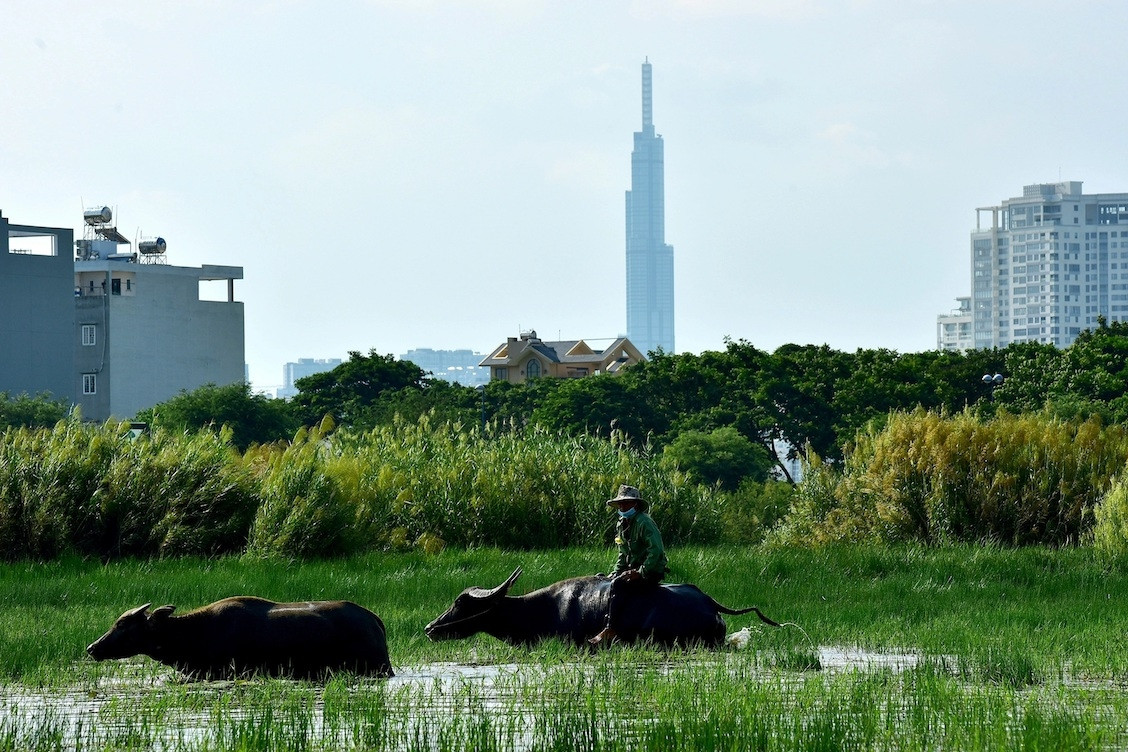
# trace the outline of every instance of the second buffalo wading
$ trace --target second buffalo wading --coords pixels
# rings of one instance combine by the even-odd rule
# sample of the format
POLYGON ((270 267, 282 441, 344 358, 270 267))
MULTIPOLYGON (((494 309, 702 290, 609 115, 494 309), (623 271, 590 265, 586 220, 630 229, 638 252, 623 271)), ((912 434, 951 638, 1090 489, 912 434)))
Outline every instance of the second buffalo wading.
POLYGON ((108 632, 86 648, 89 655, 97 661, 146 655, 195 679, 229 678, 252 675, 322 678, 340 671, 388 678, 394 675, 389 658, 384 624, 376 614, 349 601, 325 601, 278 603, 257 597, 243 596, 224 599, 181 615, 174 615, 175 606, 165 605, 150 611, 150 603, 122 613, 108 632))

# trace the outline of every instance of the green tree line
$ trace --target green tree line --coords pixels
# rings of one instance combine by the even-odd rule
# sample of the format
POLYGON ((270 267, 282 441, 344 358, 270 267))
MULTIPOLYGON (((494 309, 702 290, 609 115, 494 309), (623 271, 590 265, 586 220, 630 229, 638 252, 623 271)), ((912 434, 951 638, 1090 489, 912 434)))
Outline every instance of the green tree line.
MULTIPOLYGON (((857 432, 895 411, 925 410, 953 414, 968 408, 983 416, 1002 410, 1017 414, 1046 410, 1058 417, 1083 420, 1097 415, 1107 424, 1128 422, 1128 323, 1102 324, 1084 333, 1067 349, 1029 343, 965 353, 939 352, 901 353, 883 348, 842 352, 823 345, 786 345, 768 353, 743 340, 727 342, 725 349, 697 354, 652 353, 650 358, 618 375, 569 380, 542 378, 519 384, 492 382, 480 390, 434 378, 412 363, 374 352, 355 353, 333 370, 297 380, 298 395, 287 402, 252 393, 248 385, 208 386, 181 394, 134 417, 138 420, 176 430, 228 426, 237 449, 290 439, 301 426, 317 426, 324 417, 360 432, 429 414, 433 421, 492 425, 498 432, 536 426, 570 435, 609 436, 614 430, 636 445, 670 453, 701 480, 734 488, 744 479, 760 481, 785 472, 772 450, 778 443, 790 448, 793 456, 810 451, 829 463, 839 463, 857 432), (984 385, 982 375, 999 373, 1006 377, 1001 386, 984 385)), ((0 426, 50 426, 66 415, 66 405, 47 396, 0 395, 0 426)))
POLYGON ((944 352, 900 353, 882 348, 842 352, 823 345, 786 345, 768 353, 743 340, 727 342, 724 350, 693 354, 656 354, 618 375, 569 380, 539 378, 520 384, 493 381, 480 390, 446 382, 390 355, 350 353, 347 361, 330 371, 297 380, 298 394, 289 403, 252 394, 247 386, 210 387, 183 394, 136 417, 140 420, 183 430, 209 425, 229 425, 238 448, 290 438, 299 427, 316 425, 326 416, 359 432, 428 414, 433 420, 496 426, 496 430, 518 430, 532 425, 568 435, 609 436, 614 430, 636 445, 669 452, 704 482, 720 482, 731 489, 746 478, 756 481, 787 472, 772 448, 789 446, 793 458, 809 450, 831 464, 841 462, 855 433, 895 412, 922 409, 951 415, 968 408, 981 415, 1043 411, 1068 419, 1099 416, 1106 424, 1128 422, 1128 323, 1102 324, 1084 333, 1067 349, 1029 343, 964 353, 944 352), (999 373, 1005 377, 1001 386, 984 385, 982 375, 999 373), (733 461, 708 463, 706 456, 728 455, 733 461))
POLYGON ((411 363, 355 351, 339 368, 298 381, 299 395, 288 402, 252 393, 248 385, 209 386, 179 395, 136 416, 152 428, 141 440, 127 441, 117 423, 89 427, 48 396, 0 396, 0 540, 11 556, 49 557, 69 551, 106 556, 246 551, 274 555, 330 555, 376 546, 482 545, 541 546, 589 542, 603 518, 588 501, 624 482, 653 486, 652 497, 670 499, 664 522, 675 540, 808 543, 839 541, 989 541, 1006 545, 1096 543, 1112 551, 1128 539, 1128 493, 1123 482, 1128 404, 1128 325, 1102 324, 1065 349, 1026 344, 991 351, 914 353, 788 345, 769 353, 741 340, 699 355, 659 353, 619 375, 467 388, 433 378, 411 363), (792 486, 771 448, 782 441, 807 462, 804 482, 792 486), (1002 385, 983 384, 983 374, 1003 373, 1002 385))

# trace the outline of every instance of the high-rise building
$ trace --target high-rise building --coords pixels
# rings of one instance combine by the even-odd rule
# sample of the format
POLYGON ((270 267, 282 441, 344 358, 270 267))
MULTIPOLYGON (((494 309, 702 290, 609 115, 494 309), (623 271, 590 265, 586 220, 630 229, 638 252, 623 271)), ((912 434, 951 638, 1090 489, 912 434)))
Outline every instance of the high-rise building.
POLYGON ((664 216, 664 149, 661 135, 656 134, 653 122, 651 65, 647 59, 642 65, 642 130, 634 133, 634 147, 631 157, 631 189, 626 192, 626 306, 627 336, 644 354, 659 348, 668 353, 674 353, 674 272, 673 247, 665 243, 664 216))
POLYGON ((966 352, 974 347, 973 328, 973 319, 971 311, 971 298, 966 296, 957 298, 958 307, 948 314, 942 314, 937 317, 937 349, 941 351, 966 352))
POLYGON ((1128 193, 1083 195, 1081 181, 1024 186, 1023 196, 1004 200, 1001 204, 977 209, 977 228, 971 235, 972 279, 971 310, 975 348, 1005 347, 1017 342, 1040 342, 1066 348, 1084 330, 1097 327, 1099 316, 1110 322, 1128 320, 1128 193))
POLYGON ((340 358, 328 358, 324 359, 308 358, 299 358, 297 362, 286 362, 283 367, 283 385, 276 390, 275 397, 280 398, 290 398, 297 395, 298 390, 295 384, 298 379, 315 374, 333 370, 343 362, 340 358))

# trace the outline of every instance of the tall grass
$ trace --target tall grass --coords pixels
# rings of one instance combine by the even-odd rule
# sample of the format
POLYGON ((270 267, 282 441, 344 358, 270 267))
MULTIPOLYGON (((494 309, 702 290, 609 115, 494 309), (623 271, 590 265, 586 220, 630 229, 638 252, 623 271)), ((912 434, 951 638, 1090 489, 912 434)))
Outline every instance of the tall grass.
POLYGON ((67 553, 101 556, 142 555, 215 554, 241 550, 255 503, 249 480, 225 438, 204 432, 189 436, 157 432, 134 439, 124 424, 89 425, 73 420, 62 421, 49 430, 7 429, 0 437, 0 555, 9 559, 27 558, 48 559, 67 553))
POLYGON ((1077 544, 1096 538, 1104 551, 1128 546, 1124 493, 1112 495, 1103 510, 1100 502, 1128 460, 1128 431, 1094 422, 1070 423, 1043 416, 1008 416, 982 421, 969 413, 947 417, 920 411, 890 416, 883 428, 861 432, 841 468, 810 463, 804 480, 794 491, 782 483, 748 484, 731 493, 700 485, 614 434, 606 438, 552 434, 539 427, 520 432, 487 432, 457 424, 401 421, 365 433, 333 432, 330 424, 299 432, 293 441, 235 451, 226 433, 180 434, 158 429, 135 439, 118 423, 90 426, 72 419, 45 430, 9 429, 0 434, 0 558, 45 560, 72 554, 109 559, 125 556, 217 555, 236 552, 287 559, 349 555, 369 550, 440 550, 446 547, 494 546, 520 550, 610 542, 614 526, 603 502, 624 482, 640 487, 668 544, 731 542, 805 544, 833 542, 924 543, 1077 544))
POLYGON ((911 413, 892 413, 881 428, 859 432, 841 471, 816 465, 778 537, 790 541, 866 541, 890 543, 916 541, 934 544, 957 542, 989 542, 1007 545, 1061 545, 1082 543, 1092 530, 1095 510, 1128 459, 1128 432, 1122 426, 1102 426, 1098 420, 1066 422, 1047 415, 1001 415, 985 421, 968 412, 949 416, 918 410, 911 413))
POLYGON ((75 420, 62 421, 50 430, 9 429, 0 435, 0 558, 51 559, 68 553, 95 557, 205 555, 247 551, 256 555, 292 558, 339 556, 371 549, 426 549, 488 545, 522 549, 556 547, 608 540, 613 527, 604 502, 622 482, 642 487, 669 542, 713 542, 722 535, 722 508, 711 489, 697 485, 681 473, 661 471, 656 460, 613 435, 610 439, 558 436, 539 429, 491 436, 453 424, 432 425, 426 416, 418 423, 399 422, 364 434, 332 433, 329 425, 302 431, 289 443, 253 447, 240 456, 225 433, 177 434, 159 428, 136 439, 119 423, 92 426, 75 420))

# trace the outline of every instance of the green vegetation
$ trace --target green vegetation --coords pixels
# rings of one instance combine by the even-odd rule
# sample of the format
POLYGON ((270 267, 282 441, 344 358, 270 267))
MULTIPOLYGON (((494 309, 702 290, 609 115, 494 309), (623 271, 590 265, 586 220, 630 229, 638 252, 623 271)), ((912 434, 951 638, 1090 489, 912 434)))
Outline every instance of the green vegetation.
MULTIPOLYGON (((1044 414, 1013 416, 1004 412, 986 421, 965 412, 949 418, 919 410, 912 413, 891 414, 882 428, 859 433, 840 472, 817 465, 798 495, 800 500, 776 536, 792 543, 843 541, 951 543, 955 542, 990 542, 1008 545, 1081 543, 1090 533, 1094 515, 1107 491, 1128 462, 1128 435, 1122 426, 1103 427, 1098 419, 1067 422, 1044 414)), ((1108 527, 1103 538, 1122 536, 1125 531, 1108 527)))
MULTIPOLYGON (((679 467, 704 482, 720 481, 730 490, 746 479, 762 482, 765 458, 774 461, 775 442, 785 442, 795 459, 810 452, 835 465, 843 461, 857 433, 882 425, 890 414, 920 409, 950 416, 966 410, 982 418, 1003 410, 1013 414, 1043 414, 1074 422, 1098 418, 1107 426, 1128 420, 1128 323, 1104 324, 1083 334, 1067 349, 1023 343, 992 351, 900 353, 883 349, 840 352, 826 346, 785 345, 769 353, 743 340, 727 342, 725 350, 673 355, 658 353, 618 375, 566 380, 539 378, 520 384, 493 381, 481 391, 440 380, 390 355, 350 353, 349 360, 333 370, 298 380, 299 394, 288 402, 250 394, 245 386, 209 387, 179 396, 144 413, 140 419, 175 431, 230 427, 236 448, 291 439, 297 426, 317 426, 326 415, 337 425, 359 433, 400 421, 413 423, 428 415, 433 423, 490 424, 494 433, 521 432, 534 425, 553 434, 607 438, 613 433, 637 447, 657 452, 683 441, 670 456, 688 464, 679 467), (710 466, 694 446, 712 444, 733 457, 731 464, 710 466), (998 388, 980 382, 985 373, 1002 373, 1007 378, 998 388), (733 441, 732 431, 759 451, 733 441)), ((25 419, 17 425, 51 425, 25 419)), ((787 468, 780 463, 776 470, 786 478, 787 468)))
POLYGON ((1128 660, 1121 649, 1128 567, 1128 325, 1115 324, 1087 333, 1066 351, 1026 344, 992 352, 899 354, 788 345, 768 354, 742 341, 703 355, 658 355, 616 377, 489 384, 482 392, 430 379, 415 367, 372 352, 298 384, 301 393, 291 404, 252 395, 245 384, 186 393, 142 415, 152 430, 135 437, 125 424, 88 425, 47 398, 0 398, 0 555, 15 563, 0 566, 0 716, 0 752, 9 749, 866 749, 1108 749, 1128 746, 1128 660), (624 481, 641 487, 674 554, 672 579, 693 582, 729 605, 755 604, 790 627, 771 631, 741 616, 752 647, 738 651, 667 653, 636 646, 592 655, 554 641, 525 651, 486 638, 432 645, 421 631, 467 585, 494 586, 520 564, 519 592, 610 565, 612 521, 602 501, 624 481), (320 686, 282 680, 186 685, 149 660, 94 665, 82 650, 126 608, 149 602, 191 608, 237 592, 285 600, 349 598, 383 616, 399 677, 385 683, 339 678, 320 686), (806 460, 802 483, 772 480, 770 447, 782 439, 806 460), (978 377, 1001 370, 1008 379, 992 391, 978 377), (842 661, 853 651, 874 661, 842 661))
POLYGON ((235 447, 243 451, 252 444, 261 444, 292 436, 301 424, 286 402, 251 393, 249 384, 237 383, 221 387, 211 384, 181 394, 154 407, 140 412, 135 416, 137 421, 176 432, 195 431, 202 427, 217 431, 226 427, 230 432, 230 438, 235 447))
POLYGON ((1123 476, 1128 462, 1128 434, 1121 426, 1063 420, 1047 414, 982 418, 967 411, 949 417, 921 410, 889 414, 883 424, 858 433, 843 462, 832 466, 812 454, 804 481, 797 485, 746 478, 729 491, 735 479, 704 477, 721 472, 708 448, 727 458, 726 447, 758 450, 732 429, 687 435, 660 453, 636 447, 617 431, 607 437, 555 435, 534 425, 521 432, 403 420, 362 433, 335 430, 328 418, 316 429, 300 429, 292 442, 255 445, 238 453, 229 431, 185 433, 156 428, 135 438, 124 423, 93 426, 71 418, 48 429, 10 429, 0 434, 0 552, 10 560, 80 555, 100 558, 242 554, 287 559, 343 556, 371 550, 439 550, 445 547, 492 546, 518 550, 554 548, 610 541, 613 526, 602 501, 622 482, 638 485, 651 504, 668 544, 760 543, 818 545, 834 542, 1025 545, 1091 545, 1113 554, 1128 547, 1123 476))
POLYGON ((47 430, 17 429, 0 434, 0 555, 10 559, 51 559, 65 554, 97 557, 207 555, 249 551, 256 555, 291 558, 343 555, 371 549, 487 545, 522 549, 566 546, 609 540, 613 526, 602 501, 622 482, 642 485, 662 512, 663 530, 672 543, 717 541, 722 537, 721 510, 708 488, 690 482, 683 473, 661 469, 657 461, 627 446, 619 438, 555 437, 537 428, 490 438, 457 425, 431 426, 426 417, 417 424, 396 423, 361 434, 333 431, 328 420, 315 430, 301 430, 289 444, 256 445, 242 455, 230 445, 230 433, 177 433, 157 427, 135 439, 124 424, 93 426, 72 419, 47 430))
POLYGON ((23 393, 13 398, 8 392, 0 392, 0 429, 7 427, 48 427, 65 418, 68 411, 68 405, 66 399, 52 399, 48 392, 33 397, 23 393))
POLYGON ((729 605, 757 604, 770 616, 800 625, 823 655, 822 670, 809 669, 815 650, 799 628, 761 628, 753 617, 729 617, 730 630, 751 627, 751 643, 745 650, 662 652, 641 647, 612 649, 593 655, 553 641, 532 649, 512 648, 483 635, 465 642, 429 643, 421 626, 445 609, 464 586, 495 586, 518 564, 526 571, 514 590, 522 593, 564 577, 603 568, 612 554, 608 547, 517 553, 491 550, 369 555, 283 567, 261 559, 188 559, 102 564, 74 559, 0 566, 0 735, 0 749, 331 749, 518 748, 541 749, 1110 749, 1128 744, 1122 721, 1128 711, 1128 659, 1120 648, 1127 609, 1128 569, 1090 548, 830 547, 815 549, 684 547, 674 551, 675 579, 693 581, 729 605), (170 680, 173 672, 148 659, 94 664, 82 652, 126 608, 146 602, 175 604, 184 609, 245 591, 281 600, 347 597, 372 608, 386 621, 397 678, 387 682, 339 678, 322 685, 276 680, 186 684, 170 680), (840 652, 873 658, 873 662, 834 663, 840 652))

